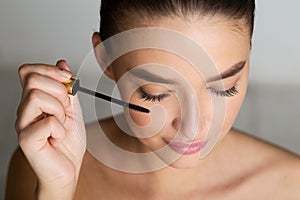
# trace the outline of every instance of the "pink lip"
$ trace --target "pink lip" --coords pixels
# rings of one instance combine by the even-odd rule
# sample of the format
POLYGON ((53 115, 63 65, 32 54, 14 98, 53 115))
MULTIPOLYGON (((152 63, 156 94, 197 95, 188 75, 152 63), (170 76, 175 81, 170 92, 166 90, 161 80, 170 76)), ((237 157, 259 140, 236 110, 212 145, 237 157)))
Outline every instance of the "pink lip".
POLYGON ((188 143, 187 142, 179 141, 170 141, 172 142, 167 142, 168 146, 178 153, 182 154, 183 155, 189 155, 194 154, 198 152, 204 148, 206 144, 206 142, 202 141, 196 141, 188 143))

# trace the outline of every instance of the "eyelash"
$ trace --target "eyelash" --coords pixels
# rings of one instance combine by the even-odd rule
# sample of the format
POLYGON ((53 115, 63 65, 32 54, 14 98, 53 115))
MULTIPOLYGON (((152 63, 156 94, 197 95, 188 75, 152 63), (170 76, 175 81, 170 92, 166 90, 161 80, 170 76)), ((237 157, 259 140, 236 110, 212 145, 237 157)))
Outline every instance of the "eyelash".
POLYGON ((155 102, 159 102, 169 96, 171 95, 167 93, 165 93, 157 95, 153 95, 149 94, 146 92, 141 88, 139 88, 139 91, 141 95, 141 99, 145 100, 143 101, 155 102))
MULTIPOLYGON (((167 93, 165 93, 157 95, 152 95, 147 93, 141 88, 140 87, 139 91, 141 95, 141 99, 145 100, 143 101, 155 102, 159 102, 169 96, 171 95, 167 93)), ((233 86, 233 87, 227 90, 223 91, 212 88, 208 88, 211 92, 218 96, 223 97, 231 97, 235 96, 240 93, 239 92, 237 88, 237 86, 233 86)))
POLYGON ((215 89, 213 88, 207 88, 210 90, 218 96, 223 97, 232 97, 237 95, 238 93, 239 95, 239 92, 237 88, 237 86, 233 86, 233 87, 229 89, 224 91, 215 89))

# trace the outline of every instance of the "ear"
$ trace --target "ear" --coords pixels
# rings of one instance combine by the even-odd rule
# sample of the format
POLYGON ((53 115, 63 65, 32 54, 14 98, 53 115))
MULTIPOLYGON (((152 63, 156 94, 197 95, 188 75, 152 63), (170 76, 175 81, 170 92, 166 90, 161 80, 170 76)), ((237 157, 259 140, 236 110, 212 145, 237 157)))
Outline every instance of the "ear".
POLYGON ((99 65, 102 69, 103 70, 105 75, 109 77, 110 79, 115 80, 115 79, 112 67, 111 65, 107 66, 108 58, 107 52, 105 47, 102 42, 102 40, 99 33, 98 32, 94 32, 92 38, 92 42, 94 50, 94 53, 97 61, 99 65))

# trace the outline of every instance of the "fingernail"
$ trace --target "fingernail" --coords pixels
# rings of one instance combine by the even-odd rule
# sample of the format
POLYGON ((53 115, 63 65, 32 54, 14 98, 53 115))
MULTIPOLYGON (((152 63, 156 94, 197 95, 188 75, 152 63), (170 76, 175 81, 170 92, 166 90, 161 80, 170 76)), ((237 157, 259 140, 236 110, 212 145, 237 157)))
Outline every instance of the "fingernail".
POLYGON ((72 77, 72 73, 66 70, 59 68, 57 69, 59 69, 58 72, 60 75, 61 76, 64 78, 69 79, 72 77))

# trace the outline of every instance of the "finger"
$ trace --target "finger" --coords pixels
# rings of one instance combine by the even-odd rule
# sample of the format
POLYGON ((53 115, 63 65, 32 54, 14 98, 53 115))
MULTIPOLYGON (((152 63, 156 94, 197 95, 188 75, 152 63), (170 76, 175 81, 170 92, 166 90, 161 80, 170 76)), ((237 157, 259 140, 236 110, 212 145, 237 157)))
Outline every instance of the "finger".
POLYGON ((56 66, 57 66, 62 69, 69 71, 71 71, 71 69, 67 62, 66 61, 62 59, 62 60, 57 61, 56 66))
POLYGON ((22 96, 22 100, 23 100, 28 97, 29 92, 35 89, 41 90, 42 91, 56 98, 67 108, 70 104, 70 100, 65 87, 63 84, 51 78, 35 73, 33 73, 28 76, 24 85, 24 88, 22 96))
POLYGON ((33 89, 25 100, 20 106, 18 109, 18 114, 16 122, 16 128, 17 132, 18 132, 28 126, 40 120, 42 114, 45 114, 52 115, 58 119, 61 123, 64 123, 65 119, 65 110, 62 104, 54 97, 40 90, 33 89))
POLYGON ((30 126, 29 126, 22 130, 18 137, 21 148, 29 154, 34 152, 43 150, 45 148, 49 147, 49 145, 53 146, 57 146, 65 139, 66 135, 66 131, 63 125, 53 116, 50 116, 46 118, 37 122, 30 126))
POLYGON ((71 78, 72 74, 71 72, 60 68, 56 66, 47 65, 41 64, 23 64, 19 69, 19 74, 21 85, 24 86, 25 81, 28 75, 32 73, 37 73, 42 75, 47 76, 61 82, 65 81, 71 78))

